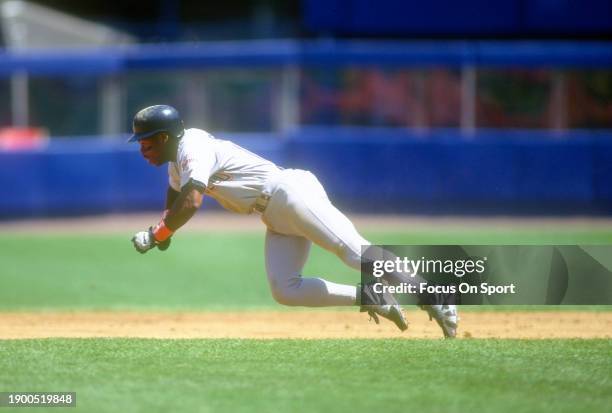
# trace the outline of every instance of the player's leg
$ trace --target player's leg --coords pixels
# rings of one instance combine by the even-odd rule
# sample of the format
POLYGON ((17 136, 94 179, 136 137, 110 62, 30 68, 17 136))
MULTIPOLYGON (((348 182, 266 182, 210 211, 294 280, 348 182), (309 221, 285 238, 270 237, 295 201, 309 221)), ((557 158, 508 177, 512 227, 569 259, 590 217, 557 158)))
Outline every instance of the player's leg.
MULTIPOLYGON (((273 195, 262 217, 263 222, 274 232, 301 237, 305 238, 334 253, 348 265, 356 270, 361 271, 361 247, 370 244, 357 231, 349 219, 331 204, 322 186, 313 174, 305 171, 293 170, 284 170, 282 179, 275 185, 273 195)), ((369 286, 364 284, 362 292, 374 300, 366 301, 375 305, 368 304, 361 307, 362 311, 366 311, 378 322, 377 314, 392 321, 402 330, 407 329, 407 324, 399 306, 393 296, 389 295, 385 298, 377 294, 370 294, 369 286)), ((359 304, 364 302, 359 298, 359 304)))
POLYGON ((265 254, 268 279, 272 294, 276 301, 282 304, 292 306, 346 306, 355 304, 357 290, 355 286, 333 283, 323 279, 302 277, 301 273, 309 253, 311 242, 305 238, 297 236, 284 235, 268 230, 266 234, 265 254))
MULTIPOLYGON (((307 192, 309 196, 302 196, 303 191, 295 192, 294 197, 300 197, 299 201, 293 201, 293 208, 295 212, 294 226, 305 237, 337 255, 349 266, 361 270, 362 260, 362 247, 372 245, 361 236, 348 218, 331 203, 321 187, 316 196, 310 196, 313 192, 307 192)), ((422 303, 421 307, 429 313, 430 318, 434 318, 443 330, 445 337, 453 338, 456 334, 458 320, 456 307, 454 303, 447 305, 445 296, 435 294, 412 296, 413 304, 422 303)), ((400 329, 406 329, 405 320, 395 305, 386 306, 370 307, 369 313, 373 315, 372 311, 395 322, 400 329)), ((401 283, 412 284, 418 290, 419 284, 427 282, 417 274, 410 276, 393 272, 384 274, 384 279, 391 284, 397 285, 401 283)), ((378 259, 395 260, 395 255, 379 247, 370 247, 368 251, 368 256, 363 258, 365 262, 378 259)), ((384 302, 394 303, 393 297, 387 297, 384 302)))
MULTIPOLYGON (((262 218, 267 227, 278 233, 304 237, 336 255, 349 266, 359 271, 361 270, 361 263, 362 247, 371 245, 368 241, 360 235, 350 220, 330 202, 324 189, 315 176, 311 172, 296 170, 285 170, 283 180, 277 187, 273 196, 262 218)), ((386 258, 387 253, 380 248, 370 248, 371 259, 381 259, 386 258)), ((393 284, 398 284, 400 280, 387 280, 393 284)))
MULTIPOLYGON (((347 265, 361 272, 362 254, 362 248, 372 245, 357 230, 348 217, 332 204, 322 186, 313 174, 303 171, 296 171, 289 187, 285 189, 287 193, 288 215, 287 220, 292 222, 291 232, 304 237, 336 255, 347 265)), ((393 259, 388 252, 384 251, 380 248, 370 248, 369 253, 372 259, 393 259)))
POLYGON ((307 171, 294 171, 289 184, 285 189, 287 193, 289 213, 288 217, 292 223, 292 232, 305 237, 325 249, 333 253, 349 266, 359 271, 361 270, 361 247, 370 244, 366 239, 361 236, 352 223, 346 216, 331 204, 324 189, 315 176, 307 171))

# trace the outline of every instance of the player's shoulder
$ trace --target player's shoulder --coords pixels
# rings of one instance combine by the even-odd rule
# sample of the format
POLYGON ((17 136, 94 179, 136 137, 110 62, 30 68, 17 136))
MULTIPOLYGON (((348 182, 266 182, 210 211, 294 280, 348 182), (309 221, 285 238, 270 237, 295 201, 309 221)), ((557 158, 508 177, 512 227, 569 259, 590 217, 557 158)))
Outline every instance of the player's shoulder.
POLYGON ((185 129, 184 135, 181 139, 181 143, 190 145, 193 144, 211 143, 216 140, 213 135, 206 131, 201 129, 195 128, 185 129))
POLYGON ((207 149, 210 150, 212 145, 213 147, 216 140, 210 133, 201 129, 194 128, 190 128, 185 130, 184 135, 182 136, 178 147, 179 155, 182 153, 203 150, 207 149))

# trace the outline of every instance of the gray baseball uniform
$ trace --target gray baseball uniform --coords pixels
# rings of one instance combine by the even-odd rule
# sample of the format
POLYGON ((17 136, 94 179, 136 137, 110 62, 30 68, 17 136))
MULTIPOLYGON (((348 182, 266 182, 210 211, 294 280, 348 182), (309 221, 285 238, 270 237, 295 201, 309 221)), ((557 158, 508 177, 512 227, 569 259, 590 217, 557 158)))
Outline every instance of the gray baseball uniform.
POLYGON ((311 172, 293 169, 283 169, 231 142, 215 138, 204 130, 187 129, 179 144, 176 162, 170 162, 168 168, 170 186, 177 191, 192 179, 206 187, 205 193, 217 200, 222 206, 230 211, 247 214, 255 212, 261 214, 261 219, 267 227, 265 249, 267 274, 273 297, 281 304, 301 306, 335 306, 356 304, 356 286, 333 283, 321 278, 302 277, 302 270, 307 259, 312 242, 335 254, 353 269, 360 270, 361 260, 361 245, 370 245, 357 231, 348 218, 332 205, 323 187, 311 172))

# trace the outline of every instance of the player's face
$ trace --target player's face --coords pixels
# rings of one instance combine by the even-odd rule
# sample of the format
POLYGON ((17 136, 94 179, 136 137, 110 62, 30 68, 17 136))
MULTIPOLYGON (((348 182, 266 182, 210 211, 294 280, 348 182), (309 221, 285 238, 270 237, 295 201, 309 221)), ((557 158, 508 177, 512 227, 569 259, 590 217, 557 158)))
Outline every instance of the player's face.
POLYGON ((164 164, 167 160, 165 156, 164 157, 165 151, 164 149, 169 137, 163 133, 160 134, 157 134, 149 138, 140 140, 140 151, 143 157, 151 164, 157 166, 164 164))

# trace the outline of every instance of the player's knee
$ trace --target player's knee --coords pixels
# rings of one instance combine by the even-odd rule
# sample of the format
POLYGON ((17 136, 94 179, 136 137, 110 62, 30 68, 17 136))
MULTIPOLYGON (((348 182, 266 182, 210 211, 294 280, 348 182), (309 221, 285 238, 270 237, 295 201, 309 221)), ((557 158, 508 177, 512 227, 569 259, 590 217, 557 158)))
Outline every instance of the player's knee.
POLYGON ((276 302, 282 305, 289 306, 295 306, 300 305, 299 296, 299 280, 294 280, 293 282, 289 282, 282 285, 275 283, 271 285, 271 290, 272 296, 276 302))
POLYGON ((293 294, 289 291, 282 289, 276 289, 272 291, 272 295, 275 301, 279 304, 287 306, 295 306, 299 305, 297 300, 295 294, 293 294))
POLYGON ((338 255, 344 263, 350 267, 355 269, 360 270, 361 266, 361 248, 352 248, 346 245, 342 244, 340 247, 338 255))
POLYGON ((340 241, 337 246, 337 251, 336 253, 343 262, 350 267, 359 271, 361 270, 362 255, 364 247, 370 246, 372 244, 361 236, 356 236, 351 239, 351 241, 346 243, 340 241))

